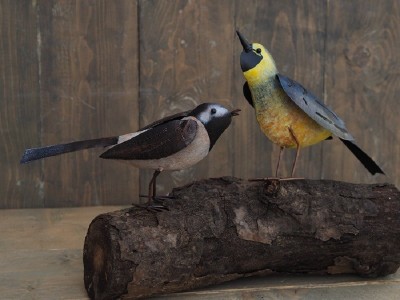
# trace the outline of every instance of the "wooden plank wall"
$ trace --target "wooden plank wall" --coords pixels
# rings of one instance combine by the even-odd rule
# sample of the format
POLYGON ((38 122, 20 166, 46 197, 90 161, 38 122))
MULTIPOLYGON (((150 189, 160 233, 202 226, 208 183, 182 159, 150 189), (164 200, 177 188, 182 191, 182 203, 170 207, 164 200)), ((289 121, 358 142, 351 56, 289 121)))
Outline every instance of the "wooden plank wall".
MULTIPOLYGON (((371 177, 353 156, 337 140, 330 141, 302 150, 297 175, 309 178, 321 178, 359 182, 393 182, 400 188, 400 133, 398 129, 400 112, 397 97, 400 91, 400 3, 396 0, 275 1, 237 0, 209 1, 170 0, 67 1, 57 0, 29 1, 2 0, 0 4, 0 96, 0 193, 0 208, 51 207, 138 203, 139 190, 144 194, 152 171, 139 171, 123 164, 97 159, 100 151, 83 151, 20 166, 19 159, 25 148, 75 140, 127 133, 166 115, 191 108, 202 102, 219 102, 231 108, 242 108, 242 114, 224 134, 208 157, 196 166, 182 171, 162 174, 158 183, 159 193, 166 193, 174 186, 179 186, 200 178, 230 175, 246 178, 272 175, 278 151, 260 132, 251 109, 241 94, 243 79, 239 63, 241 47, 235 35, 235 29, 240 29, 250 40, 262 42, 272 52, 280 72, 294 78, 316 93, 344 119, 360 146, 379 162, 388 175, 371 177)), ((287 176, 294 155, 293 151, 286 151, 281 174, 287 176)))

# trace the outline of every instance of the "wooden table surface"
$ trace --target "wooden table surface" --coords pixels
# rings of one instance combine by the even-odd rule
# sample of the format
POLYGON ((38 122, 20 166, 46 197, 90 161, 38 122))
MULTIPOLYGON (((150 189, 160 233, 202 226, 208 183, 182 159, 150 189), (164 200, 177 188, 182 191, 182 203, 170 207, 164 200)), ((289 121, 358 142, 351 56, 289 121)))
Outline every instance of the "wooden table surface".
MULTIPOLYGON (((0 210, 0 299, 88 299, 83 284, 82 248, 88 226, 92 219, 99 214, 121 208, 114 206, 105 206, 101 207, 68 208, 58 209, 34 209, 0 210)), ((373 279, 366 279, 355 276, 277 276, 265 278, 250 278, 238 280, 233 282, 185 293, 162 296, 153 299, 290 299, 400 299, 400 271, 395 274, 385 278, 373 279)))

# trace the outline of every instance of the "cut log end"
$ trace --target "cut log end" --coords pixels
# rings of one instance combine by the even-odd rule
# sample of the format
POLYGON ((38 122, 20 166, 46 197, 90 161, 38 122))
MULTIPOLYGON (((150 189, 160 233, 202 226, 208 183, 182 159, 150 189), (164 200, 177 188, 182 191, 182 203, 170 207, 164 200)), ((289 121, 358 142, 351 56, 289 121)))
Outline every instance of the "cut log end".
POLYGON ((118 230, 111 227, 106 214, 98 216, 91 222, 97 226, 90 226, 84 243, 91 247, 84 247, 84 283, 90 299, 113 299, 127 292, 127 286, 132 278, 131 269, 132 263, 128 261, 121 261, 121 251, 118 244, 115 241, 118 234, 118 230))
POLYGON ((89 227, 84 246, 84 274, 85 286, 91 299, 136 299, 158 294, 183 291, 249 276, 262 276, 279 273, 290 273, 335 274, 354 273, 363 276, 383 276, 395 273, 400 264, 400 192, 392 185, 366 185, 329 181, 314 181, 310 180, 251 182, 233 178, 218 178, 199 181, 173 191, 174 199, 166 202, 170 210, 157 213, 135 208, 126 209, 101 215, 95 218, 89 227))

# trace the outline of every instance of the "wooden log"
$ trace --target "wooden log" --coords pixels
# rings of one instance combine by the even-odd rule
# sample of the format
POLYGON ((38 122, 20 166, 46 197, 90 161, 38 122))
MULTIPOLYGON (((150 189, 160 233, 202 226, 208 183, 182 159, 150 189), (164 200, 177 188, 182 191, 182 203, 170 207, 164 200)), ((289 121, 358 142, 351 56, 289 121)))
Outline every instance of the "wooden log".
POLYGON ((157 213, 135 208, 130 208, 100 215, 93 220, 88 230, 84 247, 84 280, 89 296, 95 299, 136 299, 158 294, 177 292, 219 283, 242 277, 286 273, 340 274, 351 273, 372 277, 389 275, 396 272, 400 264, 400 192, 391 184, 355 184, 323 180, 266 181, 262 182, 247 181, 229 177, 204 180, 173 190, 172 195, 177 199, 168 201, 169 210, 157 213))

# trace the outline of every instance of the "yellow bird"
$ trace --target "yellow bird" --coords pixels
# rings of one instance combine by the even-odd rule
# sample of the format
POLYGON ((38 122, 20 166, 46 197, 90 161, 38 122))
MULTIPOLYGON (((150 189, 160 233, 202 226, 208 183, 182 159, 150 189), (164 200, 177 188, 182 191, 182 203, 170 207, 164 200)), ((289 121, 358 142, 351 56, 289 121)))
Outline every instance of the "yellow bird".
POLYGON ((270 53, 261 44, 248 42, 241 33, 237 31, 243 50, 240 56, 240 64, 246 81, 243 87, 243 93, 248 102, 255 108, 256 118, 263 133, 274 143, 280 146, 280 151, 275 176, 278 177, 279 165, 283 149, 288 148, 296 148, 296 156, 292 168, 291 174, 293 178, 299 153, 301 147, 309 146, 330 138, 335 134, 358 159, 371 174, 384 173, 380 167, 362 150, 354 143, 354 139, 346 128, 345 124, 331 109, 326 106, 315 96, 298 83, 278 73, 275 63, 270 53))

